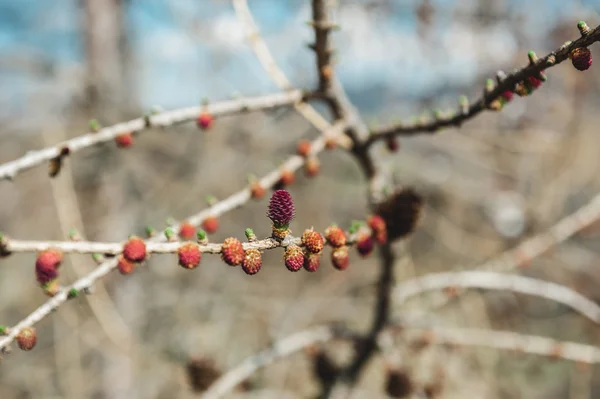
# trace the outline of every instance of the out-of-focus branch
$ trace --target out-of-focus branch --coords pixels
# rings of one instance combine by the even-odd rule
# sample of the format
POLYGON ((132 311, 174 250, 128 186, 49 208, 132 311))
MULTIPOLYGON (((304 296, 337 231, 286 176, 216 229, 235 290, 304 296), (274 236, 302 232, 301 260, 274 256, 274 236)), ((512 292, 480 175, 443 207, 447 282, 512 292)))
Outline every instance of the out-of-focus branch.
MULTIPOLYGON (((290 90, 292 85, 283 72, 278 66, 261 36, 253 17, 248 7, 247 0, 232 0, 235 11, 238 18, 247 31, 248 39, 250 45, 262 66, 274 82, 283 90, 290 90)), ((330 126, 330 123, 311 106, 305 103, 295 105, 295 109, 316 128, 322 132, 330 126)), ((337 143, 344 148, 348 149, 352 147, 352 143, 346 136, 337 136, 337 143)))
MULTIPOLYGON (((404 335, 416 333, 426 339, 428 344, 449 344, 465 346, 478 346, 532 354, 591 364, 600 363, 600 349, 594 346, 572 342, 556 340, 540 336, 527 335, 503 331, 493 331, 481 329, 442 327, 418 328, 400 323, 387 326, 386 331, 404 335)), ((320 343, 327 342, 337 338, 344 339, 356 339, 356 335, 345 330, 329 326, 322 326, 302 331, 276 341, 271 347, 249 357, 241 363, 224 374, 203 394, 202 399, 216 399, 222 397, 228 393, 258 370, 271 364, 278 360, 293 354, 304 348, 320 343)))
POLYGON ((20 172, 56 158, 67 148, 70 154, 92 146, 112 140, 121 134, 144 131, 148 126, 164 127, 195 120, 202 111, 207 112, 214 116, 222 116, 245 112, 258 111, 287 106, 301 102, 303 98, 303 91, 291 89, 285 92, 278 93, 252 98, 244 98, 220 102, 203 106, 197 106, 164 112, 144 118, 140 118, 101 129, 96 132, 87 133, 44 149, 29 152, 20 158, 0 165, 0 180, 12 179, 20 172))
POLYGON ((600 306, 580 294, 565 286, 528 277, 481 271, 462 271, 458 272, 451 272, 431 274, 405 281, 396 286, 394 290, 394 305, 400 305, 412 297, 430 291, 449 289, 455 290, 461 288, 474 288, 506 291, 535 296, 558 302, 571 308, 600 325, 600 306))
POLYGON ((600 363, 600 348, 593 346, 572 342, 555 340, 550 338, 532 335, 527 335, 506 331, 498 331, 470 328, 435 327, 424 329, 416 329, 410 326, 400 326, 400 330, 403 335, 414 332, 418 332, 428 344, 447 344, 463 346, 477 346, 533 354, 591 364, 600 363))
MULTIPOLYGON (((476 267, 475 269, 482 270, 501 272, 509 271, 519 267, 528 267, 534 259, 544 254, 545 252, 570 238, 596 221, 600 218, 600 193, 594 197, 586 204, 571 214, 566 216, 547 230, 523 242, 515 247, 488 261, 476 267)), ((434 307, 440 307, 444 305, 453 298, 446 295, 442 295, 434 300, 434 307)), ((456 296, 462 294, 457 291, 456 296)))
MULTIPOLYGON (((73 289, 80 291, 89 289, 95 281, 105 276, 118 266, 118 259, 111 259, 103 263, 89 273, 72 284, 59 290, 56 294, 19 323, 9 329, 8 334, 0 338, 0 348, 6 348, 24 328, 32 326, 47 316, 54 310, 69 299, 69 292, 73 289)), ((203 220, 212 216, 218 216, 241 206, 251 198, 251 189, 247 187, 206 209, 194 215, 187 219, 188 223, 199 226, 203 220)), ((294 172, 304 164, 306 158, 295 155, 289 158, 282 166, 261 178, 258 182, 265 188, 272 187, 280 180, 283 170, 294 172)), ((336 137, 342 134, 345 124, 339 123, 334 125, 318 138, 311 143, 311 152, 314 156, 325 149, 326 135, 336 137)), ((146 241, 147 243, 165 241, 165 235, 158 235, 146 241)), ((172 227, 174 231, 178 232, 180 225, 175 223, 172 227)))
POLYGON ((575 40, 567 43, 549 54, 506 76, 499 77, 498 82, 493 89, 484 91, 484 95, 475 102, 469 105, 459 107, 459 110, 451 115, 438 117, 433 120, 408 125, 398 124, 374 130, 366 143, 368 147, 377 141, 400 135, 406 136, 424 133, 433 133, 442 128, 455 126, 459 126, 464 122, 475 117, 483 111, 489 108, 490 104, 505 92, 513 90, 517 84, 524 81, 528 78, 537 76, 544 70, 554 66, 568 59, 570 52, 575 49, 587 47, 600 40, 600 25, 575 40))
POLYGON ((215 399, 224 396, 242 382, 252 375, 255 371, 272 363, 277 360, 292 354, 302 349, 318 343, 326 342, 336 337, 336 332, 334 328, 326 326, 321 326, 296 333, 277 341, 269 348, 249 357, 236 367, 230 370, 219 378, 205 393, 201 399, 215 399))

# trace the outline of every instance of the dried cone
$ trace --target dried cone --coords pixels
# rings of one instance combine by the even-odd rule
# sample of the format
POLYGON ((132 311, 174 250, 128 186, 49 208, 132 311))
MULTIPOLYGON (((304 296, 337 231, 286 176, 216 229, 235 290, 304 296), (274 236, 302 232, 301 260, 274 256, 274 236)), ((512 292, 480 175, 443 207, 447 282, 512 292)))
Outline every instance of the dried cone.
POLYGON ((186 365, 188 380, 193 391, 198 393, 206 390, 221 376, 221 372, 216 367, 213 360, 209 359, 193 358, 186 365))
POLYGON ((196 234, 196 227, 190 223, 188 222, 184 222, 180 225, 179 232, 179 237, 183 240, 189 240, 195 238, 196 234))
POLYGON ((134 271, 135 265, 136 264, 125 259, 123 255, 119 256, 118 261, 117 267, 119 271, 122 275, 126 275, 130 274, 134 271))
POLYGON ((62 252, 56 249, 49 249, 40 252, 37 257, 35 267, 35 271, 37 280, 40 284, 44 284, 58 277, 58 269, 63 258, 62 252))
POLYGON ((302 268, 304 263, 304 254, 302 250, 299 246, 292 244, 286 248, 284 256, 284 262, 287 269, 293 272, 296 272, 302 268))
POLYGON ((317 254, 321 252, 324 246, 324 239, 322 235, 312 229, 308 229, 304 231, 304 232, 301 238, 303 244, 306 248, 308 252, 317 254))
POLYGON ((375 213, 380 216, 385 222, 388 239, 392 241, 406 236, 413 232, 422 215, 423 201, 422 197, 412 189, 408 188, 396 192, 392 195, 384 202, 378 205, 375 213))
POLYGON ((260 251, 256 249, 250 249, 245 252, 244 259, 242 263, 242 269, 245 273, 249 275, 253 275, 259 272, 262 266, 262 259, 260 251))
POLYGON ((570 52, 569 57, 571 60, 573 65, 576 69, 580 71, 584 71, 588 69, 592 64, 592 57, 591 53, 589 49, 584 47, 585 48, 577 48, 570 52))
POLYGON ((202 257, 202 253, 198 244, 192 242, 188 242, 181 245, 178 250, 178 255, 179 265, 187 269, 193 269, 197 267, 200 263, 202 257))
POLYGON ((345 233, 342 229, 334 225, 329 227, 325 231, 325 238, 331 246, 336 248, 344 246, 346 243, 346 237, 345 233))
POLYGON ((145 242, 141 238, 134 236, 129 239, 125 244, 123 250, 123 255, 125 259, 131 262, 137 263, 141 262, 145 260, 147 255, 145 242))
POLYGON ((392 370, 388 372, 386 384, 386 392, 390 397, 395 398, 405 398, 411 395, 414 389, 412 381, 407 372, 402 370, 392 370))
POLYGON ((25 327, 20 331, 16 337, 16 340, 20 349, 26 351, 28 351, 34 348, 36 344, 37 338, 35 329, 32 327, 25 327))
POLYGON ((289 224, 295 215, 295 210, 293 200, 290 193, 286 190, 280 189, 282 190, 276 190, 272 195, 269 203, 267 215, 272 222, 272 237, 280 242, 286 237, 289 232, 289 224))
POLYGON ((118 148, 126 148, 130 147, 133 143, 133 135, 129 132, 127 133, 122 133, 115 137, 115 142, 118 148))
POLYGON ((202 229, 206 231, 206 233, 210 234, 214 234, 218 229, 219 225, 219 222, 217 218, 213 216, 211 216, 207 218, 202 222, 202 229))
POLYGON ((349 264, 349 254, 348 247, 344 246, 339 248, 334 249, 331 254, 331 260, 334 267, 339 270, 344 270, 348 268, 349 264))
POLYGON ((366 234, 361 234, 357 240, 357 244, 356 245, 358 253, 363 257, 365 257, 371 254, 374 248, 374 243, 373 239, 370 235, 366 234))
POLYGON ((305 256, 304 261, 304 269, 308 271, 309 272, 313 272, 317 271, 320 265, 321 254, 314 254, 310 253, 305 256))
POLYGON ((209 113, 205 111, 198 116, 197 121, 197 126, 201 129, 206 130, 210 128, 213 124, 214 120, 213 116, 209 113))
POLYGON ((231 266, 236 266, 242 263, 244 259, 244 250, 241 242, 237 239, 233 237, 228 237, 230 238, 225 239, 222 245, 222 258, 224 262, 231 266))

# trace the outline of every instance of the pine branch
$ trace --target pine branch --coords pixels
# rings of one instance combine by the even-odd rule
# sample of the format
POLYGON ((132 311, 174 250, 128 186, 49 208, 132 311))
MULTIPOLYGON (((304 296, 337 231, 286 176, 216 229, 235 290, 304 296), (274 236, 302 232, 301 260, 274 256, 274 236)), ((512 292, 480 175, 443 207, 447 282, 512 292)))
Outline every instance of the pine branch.
POLYGON ((457 288, 474 288, 506 291, 540 297, 568 306, 594 322, 600 325, 600 306, 568 287, 558 284, 528 277, 483 271, 462 271, 431 274, 411 279, 398 284, 394 290, 394 305, 402 304, 412 297, 431 291, 451 289, 452 296, 457 288))
MULTIPOLYGON (((62 288, 51 298, 14 326, 8 329, 8 334, 0 338, 0 348, 5 350, 8 346, 24 328, 31 327, 47 316, 70 298, 69 292, 84 292, 89 290, 95 281, 105 276, 117 267, 118 259, 112 259, 102 263, 88 274, 66 287, 62 288)), ((206 209, 194 215, 187 219, 188 223, 197 226, 208 217, 221 215, 245 204, 251 197, 251 189, 247 187, 206 209)), ((273 187, 281 178, 282 170, 287 170, 293 172, 300 168, 305 163, 306 158, 295 155, 289 158, 281 167, 264 176, 259 182, 265 188, 273 187)), ((325 135, 335 137, 340 136, 345 126, 340 123, 335 125, 311 143, 312 154, 316 155, 325 148, 325 135)), ((165 235, 158 235, 146 241, 148 243, 166 241, 165 235)), ((180 224, 175 224, 171 227, 175 232, 179 232, 180 224)))
POLYGON ((566 43, 558 49, 539 59, 532 53, 530 53, 530 64, 506 76, 503 72, 498 75, 498 83, 494 85, 493 81, 489 81, 483 94, 478 100, 471 104, 459 102, 459 109, 448 116, 438 116, 433 119, 407 125, 403 124, 398 124, 374 130, 365 145, 369 146, 380 140, 384 140, 396 136, 409 136, 424 133, 434 133, 445 127, 459 127, 463 122, 468 121, 492 106, 492 103, 504 93, 508 91, 512 92, 518 84, 525 81, 531 77, 537 77, 545 70, 559 64, 568 59, 573 49, 585 48, 600 40, 600 26, 590 30, 582 21, 578 25, 582 37, 566 43))
POLYGON ((303 99, 303 91, 290 89, 284 92, 251 98, 244 98, 220 102, 203 106, 197 106, 168 111, 136 119, 101 129, 95 132, 90 132, 44 149, 29 152, 20 158, 0 165, 0 180, 12 179, 20 172, 49 161, 56 159, 61 156, 70 155, 83 149, 113 140, 119 135, 136 132, 140 132, 151 126, 166 127, 185 122, 196 120, 202 112, 206 112, 213 116, 221 116, 247 112, 261 111, 296 104, 300 104, 303 99))

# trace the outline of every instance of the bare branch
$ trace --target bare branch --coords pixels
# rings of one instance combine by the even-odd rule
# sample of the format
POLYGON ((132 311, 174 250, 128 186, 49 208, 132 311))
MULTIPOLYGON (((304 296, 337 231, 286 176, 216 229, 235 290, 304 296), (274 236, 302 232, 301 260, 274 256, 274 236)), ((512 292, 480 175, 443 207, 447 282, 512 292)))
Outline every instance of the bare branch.
MULTIPOLYGON (((85 276, 79 279, 72 284, 63 288, 54 296, 40 306, 32 313, 9 330, 8 334, 0 338, 0 348, 6 348, 16 337, 22 329, 32 326, 47 316, 70 298, 68 292, 73 289, 80 291, 87 289, 92 286, 95 281, 105 276, 117 267, 118 259, 111 259, 101 264, 85 276)), ((236 193, 187 219, 188 222, 194 225, 200 225, 203 220, 211 216, 218 216, 243 205, 251 198, 250 188, 244 188, 236 193)), ((277 183, 281 176, 281 168, 271 172, 258 181, 264 187, 271 187, 277 183)), ((306 159, 294 154, 281 167, 287 170, 295 171, 303 165, 306 159)), ((312 153, 316 155, 325 148, 325 133, 311 143, 312 153)), ((345 125, 339 123, 326 130, 326 134, 335 137, 342 134, 345 125)), ((164 235, 157 235, 146 242, 160 242, 165 240, 164 235)), ((173 230, 178 233, 179 225, 173 225, 173 230)))
MULTIPOLYGON (((283 90, 290 90, 292 85, 283 72, 278 66, 261 36, 249 8, 246 0, 233 0, 233 5, 237 16, 241 23, 245 26, 248 36, 249 43, 252 49, 265 70, 276 84, 283 90)), ((318 129, 322 131, 326 130, 331 124, 324 118, 311 106, 305 103, 295 104, 295 109, 318 129)), ((352 147, 352 143, 346 136, 338 136, 338 144, 344 148, 348 149, 352 147)))
POLYGON ((462 109, 462 107, 451 115, 438 117, 430 121, 419 122, 409 125, 400 124, 382 128, 372 131, 369 139, 365 145, 369 146, 379 140, 386 139, 395 136, 407 136, 424 133, 433 133, 444 127, 460 126, 464 122, 473 118, 489 107, 491 103, 507 91, 512 91, 518 83, 525 81, 528 77, 536 77, 543 71, 567 60, 571 51, 577 48, 587 47, 600 40, 600 25, 576 40, 567 43, 549 54, 506 76, 501 78, 497 85, 491 90, 485 90, 483 96, 475 102, 462 109))
POLYGON ((396 286, 394 293, 395 304, 402 304, 411 297, 430 291, 441 290, 451 288, 475 288, 508 291, 545 298, 565 305, 580 313, 594 322, 600 325, 600 306, 580 294, 565 286, 532 278, 521 276, 482 271, 462 271, 431 274, 405 281, 396 286))
POLYGON ((337 335, 332 327, 322 326, 296 333, 277 341, 269 348, 249 357, 236 367, 230 370, 219 378, 205 393, 201 399, 215 399, 223 396, 249 377, 257 370, 268 365, 281 358, 285 357, 314 344, 329 341, 337 335))
POLYGON ((448 344, 466 346, 476 346, 520 352, 568 360, 590 364, 600 363, 600 348, 589 345, 565 341, 560 341, 545 337, 532 335, 527 335, 506 331, 494 331, 486 329, 437 327, 422 329, 416 329, 412 327, 401 326, 401 334, 416 332, 427 336, 427 341, 432 344, 448 344))
POLYGON ((101 129, 96 132, 91 132, 40 150, 29 152, 20 158, 10 162, 0 165, 0 180, 12 179, 20 172, 56 158, 66 147, 70 154, 95 145, 115 139, 118 135, 126 133, 139 132, 147 128, 147 125, 164 127, 195 120, 201 112, 205 111, 214 116, 228 115, 245 112, 265 110, 287 106, 291 104, 301 103, 303 96, 302 91, 290 89, 289 91, 251 98, 245 98, 220 102, 203 106, 195 106, 161 113, 149 117, 148 123, 145 118, 140 118, 101 129))

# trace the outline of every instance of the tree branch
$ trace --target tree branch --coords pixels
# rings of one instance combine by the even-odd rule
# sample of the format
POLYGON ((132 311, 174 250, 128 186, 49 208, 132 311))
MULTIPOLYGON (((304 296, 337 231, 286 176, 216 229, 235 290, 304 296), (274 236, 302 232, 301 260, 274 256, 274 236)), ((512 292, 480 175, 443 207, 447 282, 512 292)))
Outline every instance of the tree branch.
POLYGON ((600 306, 573 290, 565 286, 532 278, 521 276, 482 271, 462 271, 431 274, 405 281, 396 286, 393 293, 396 306, 402 304, 412 297, 430 291, 461 288, 476 288, 512 292, 540 297, 560 303, 569 307, 596 323, 600 325, 600 306))
POLYGON ((372 131, 370 136, 365 145, 370 146, 379 140, 383 140, 395 136, 407 136, 424 133, 433 133, 444 127, 460 126, 464 122, 473 118, 488 108, 491 103, 506 91, 512 91, 518 83, 522 82, 528 78, 537 76, 544 70, 552 67, 568 59, 568 55, 573 49, 587 47, 600 40, 600 25, 575 41, 569 42, 545 56, 516 71, 501 79, 492 90, 486 90, 480 99, 462 109, 462 107, 451 115, 424 122, 409 125, 397 124, 372 131))
MULTIPOLYGON (((54 296, 40 306, 32 313, 9 330, 8 334, 0 338, 0 349, 5 348, 12 342, 23 328, 32 326, 47 316, 54 310, 69 299, 69 291, 73 289, 80 291, 90 288, 95 281, 105 276, 117 267, 118 259, 111 259, 101 264, 85 276, 79 279, 72 284, 63 288, 54 296)), ((198 226, 205 219, 212 216, 218 216, 241 206, 251 198, 251 190, 247 187, 210 207, 194 215, 187 219, 188 223, 198 226)), ((294 172, 304 164, 306 158, 295 155, 289 158, 282 166, 261 178, 259 182, 264 188, 274 186, 280 179, 282 169, 294 172)), ((318 138, 311 143, 312 154, 316 155, 325 148, 325 134, 334 137, 341 135, 345 125, 340 123, 334 125, 318 138)), ((149 243, 165 241, 164 235, 158 235, 146 241, 149 243)), ((175 232, 179 231, 180 224, 176 224, 171 227, 175 232)))
POLYGON ((108 127, 73 138, 44 149, 29 152, 20 158, 0 165, 0 180, 12 179, 20 172, 56 158, 60 155, 63 149, 67 148, 69 155, 86 148, 113 140, 120 134, 143 131, 148 125, 164 127, 195 120, 201 112, 205 111, 214 116, 220 116, 246 112, 265 110, 287 106, 301 102, 303 98, 303 91, 291 89, 289 91, 251 98, 231 100, 203 106, 197 106, 164 112, 149 117, 147 122, 145 118, 140 118, 108 127))
POLYGON ((424 329, 416 329, 410 326, 400 326, 401 334, 412 332, 420 333, 430 344, 447 344, 465 346, 476 346, 520 352, 592 364, 600 363, 600 348, 589 345, 565 341, 560 341, 545 337, 532 335, 527 335, 506 331, 495 331, 482 329, 468 328, 436 327, 424 329))

